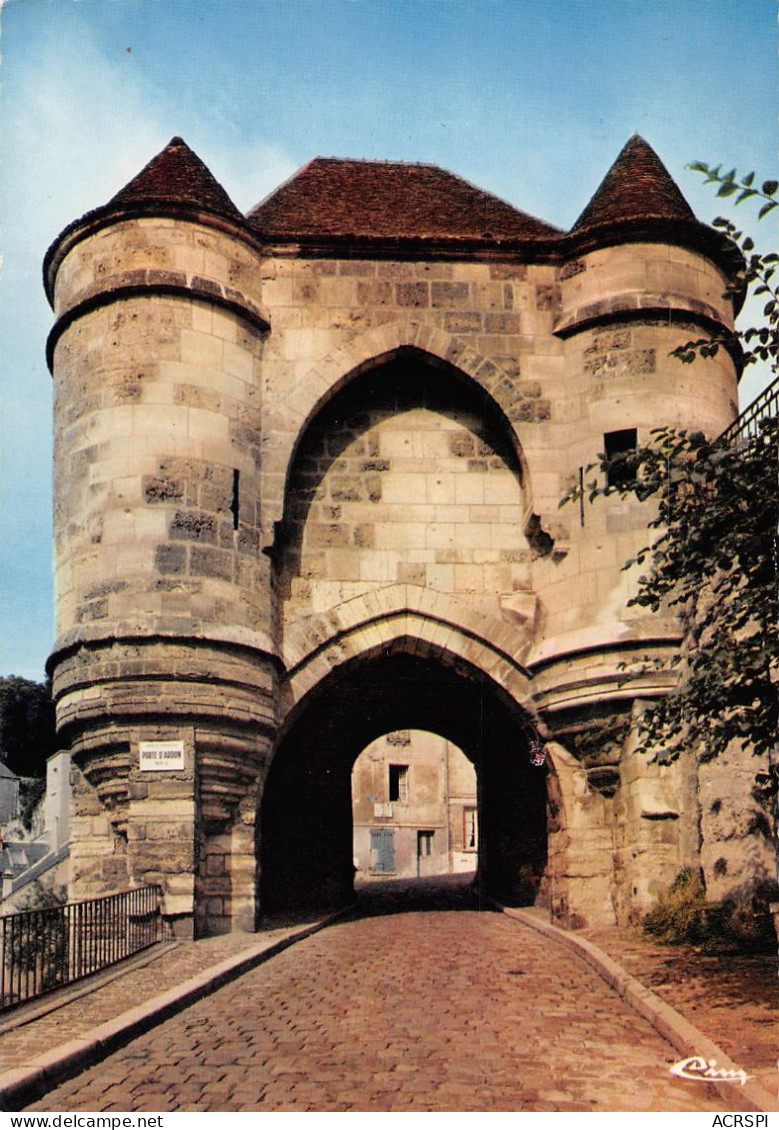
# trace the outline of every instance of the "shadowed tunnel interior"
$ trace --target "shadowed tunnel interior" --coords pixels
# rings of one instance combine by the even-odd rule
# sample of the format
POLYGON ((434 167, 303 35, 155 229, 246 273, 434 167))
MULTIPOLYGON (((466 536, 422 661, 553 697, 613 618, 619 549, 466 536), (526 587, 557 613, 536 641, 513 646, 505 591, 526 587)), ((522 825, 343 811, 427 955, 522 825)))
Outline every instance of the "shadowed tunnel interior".
POLYGON ((354 761, 368 743, 386 732, 399 729, 424 729, 438 734, 458 745, 476 766, 480 833, 478 876, 483 892, 514 905, 533 903, 546 862, 546 770, 530 764, 528 737, 519 712, 484 675, 460 661, 450 663, 398 650, 347 664, 327 679, 300 711, 276 751, 265 788, 260 825, 261 894, 263 911, 341 904, 351 897, 353 886, 351 771, 354 761))

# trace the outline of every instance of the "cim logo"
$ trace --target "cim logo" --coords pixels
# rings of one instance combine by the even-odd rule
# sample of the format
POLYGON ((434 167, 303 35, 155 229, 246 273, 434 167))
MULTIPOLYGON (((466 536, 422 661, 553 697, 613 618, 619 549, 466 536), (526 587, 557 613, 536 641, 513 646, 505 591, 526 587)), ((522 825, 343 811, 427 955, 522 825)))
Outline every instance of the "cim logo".
POLYGON ((739 1068, 719 1068, 715 1059, 708 1060, 700 1056, 692 1056, 678 1062, 669 1069, 670 1073, 682 1079, 715 1083, 720 1082, 727 1082, 740 1083, 743 1087, 749 1079, 754 1078, 739 1068))

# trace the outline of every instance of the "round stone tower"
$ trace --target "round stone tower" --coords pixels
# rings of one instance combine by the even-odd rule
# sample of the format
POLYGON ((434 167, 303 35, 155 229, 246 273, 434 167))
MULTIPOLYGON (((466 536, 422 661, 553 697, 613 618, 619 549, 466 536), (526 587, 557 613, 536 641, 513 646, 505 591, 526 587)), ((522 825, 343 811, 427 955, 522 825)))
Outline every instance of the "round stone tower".
POLYGON ((44 280, 58 319, 49 340, 49 359, 55 382, 55 450, 57 639, 50 663, 61 739, 70 745, 78 772, 73 830, 71 896, 82 897, 136 883, 163 882, 166 908, 182 934, 253 926, 255 911, 254 810, 274 717, 273 621, 268 558, 259 553, 260 360, 265 330, 258 253, 238 211, 201 161, 176 137, 117 197, 64 230, 47 255, 44 280))
MULTIPOLYGON (((715 437, 731 423, 737 410, 737 361, 726 352, 685 365, 670 354, 682 343, 733 329, 734 308, 728 285, 738 265, 738 252, 712 229, 698 222, 656 153, 636 135, 627 144, 561 246, 559 317, 553 332, 564 341, 566 379, 559 391, 559 410, 570 423, 562 444, 569 485, 585 485, 600 475, 592 466, 601 452, 611 456, 650 442, 653 428, 697 429, 715 437)), ((605 901, 591 906, 594 917, 613 904, 619 919, 649 906, 663 881, 670 883, 682 865, 696 865, 698 846, 696 779, 689 766, 661 767, 633 754, 637 717, 643 702, 663 695, 675 678, 667 663, 680 642, 677 618, 629 605, 640 568, 624 569, 626 563, 653 540, 647 504, 616 495, 568 508, 571 553, 541 581, 538 594, 547 612, 546 632, 534 651, 537 695, 559 739, 581 759, 591 791, 604 799, 597 837, 584 850, 587 899, 599 890, 592 878, 600 855, 606 872, 614 871, 605 901)))

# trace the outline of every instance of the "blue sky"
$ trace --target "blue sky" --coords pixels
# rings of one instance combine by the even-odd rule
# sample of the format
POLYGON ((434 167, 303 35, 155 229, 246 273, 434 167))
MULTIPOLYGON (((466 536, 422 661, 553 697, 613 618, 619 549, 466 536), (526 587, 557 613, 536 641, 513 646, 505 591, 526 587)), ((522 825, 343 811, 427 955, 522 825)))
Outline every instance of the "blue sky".
MULTIPOLYGON (((315 154, 435 162, 562 228, 571 226, 629 136, 638 131, 656 149, 701 219, 708 220, 724 209, 686 164, 697 158, 772 177, 776 169, 776 27, 773 0, 7 0, 0 14, 2 156, 0 190, 3 267, 0 296, 0 671, 40 679, 53 636, 53 590, 51 576, 51 384, 44 361, 44 341, 52 320, 40 283, 40 262, 48 244, 71 219, 106 201, 176 134, 184 136, 244 211, 315 154)), ((764 225, 754 232, 760 245, 772 243, 776 232, 764 225)), ((745 383, 745 403, 760 385, 745 383)))

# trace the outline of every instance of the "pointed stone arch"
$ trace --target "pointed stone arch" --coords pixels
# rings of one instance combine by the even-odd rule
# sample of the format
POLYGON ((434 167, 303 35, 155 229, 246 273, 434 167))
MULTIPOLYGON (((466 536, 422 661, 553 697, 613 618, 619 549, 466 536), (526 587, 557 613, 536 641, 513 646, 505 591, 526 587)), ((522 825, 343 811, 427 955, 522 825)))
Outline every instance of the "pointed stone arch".
POLYGON ((395 359, 405 350, 436 365, 450 367, 473 381, 492 402, 504 419, 507 432, 521 465, 526 493, 531 491, 517 426, 522 417, 525 398, 510 375, 494 360, 464 343, 461 339, 420 321, 409 320, 389 323, 356 336, 347 344, 327 355, 305 372, 289 391, 283 402, 284 428, 275 429, 263 459, 263 492, 266 536, 271 540, 274 524, 282 519, 286 487, 295 452, 309 425, 326 404, 349 382, 368 370, 395 359))
POLYGON ((301 701, 339 666, 378 652, 407 651, 417 655, 447 654, 451 662, 465 662, 491 680, 530 718, 537 718, 532 696, 531 678, 521 659, 531 638, 511 624, 471 608, 465 599, 405 583, 369 591, 319 614, 295 623, 285 638, 284 657, 287 672, 282 691, 289 717, 295 714, 301 701))
MULTIPOLYGON (((280 689, 284 716, 280 735, 295 721, 309 695, 313 695, 339 667, 379 655, 399 652, 441 658, 454 665, 463 662, 488 678, 527 718, 529 729, 545 740, 549 735, 535 703, 532 675, 522 663, 527 647, 523 641, 518 647, 517 627, 472 609, 466 600, 415 586, 398 584, 375 590, 297 623, 287 634, 283 656, 287 672, 280 689)), ((576 798, 588 792, 587 780, 580 764, 557 742, 545 741, 545 756, 550 770, 558 780, 563 811, 569 811, 575 804, 576 798)))
MULTIPOLYGON (((540 767, 529 754, 538 727, 527 677, 520 666, 482 637, 473 641, 465 628, 410 608, 394 616, 378 615, 347 636, 331 637, 318 647, 313 633, 308 640, 309 651, 291 677, 304 671, 309 685, 299 684, 300 699, 294 703, 288 695, 269 768, 262 804, 260 846, 262 899, 267 910, 348 898, 353 883, 350 770, 361 751, 382 734, 401 728, 426 730, 455 743, 476 766, 480 832, 478 882, 483 890, 513 904, 534 902, 542 891, 549 852, 547 779, 555 776, 554 766, 540 767)), ((562 790, 555 789, 558 809, 562 790)))

